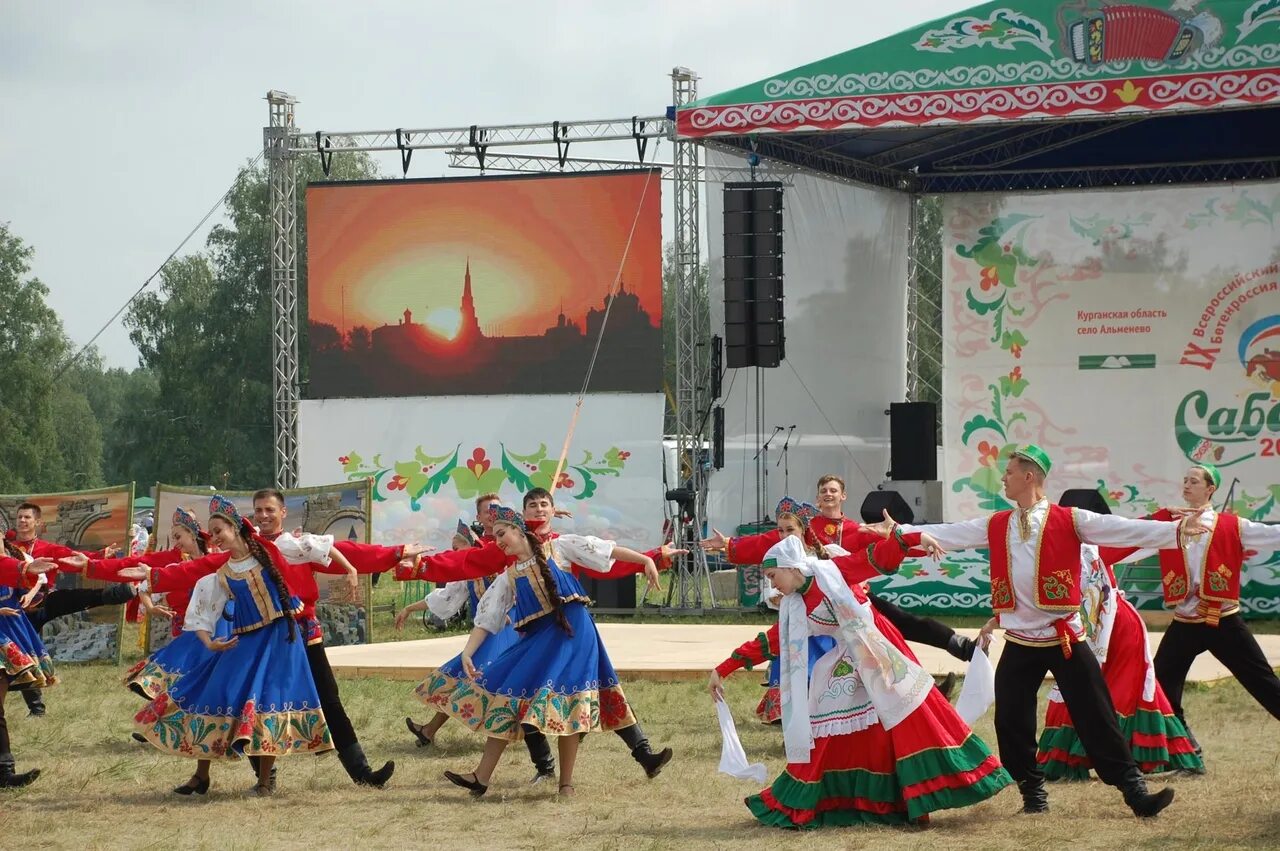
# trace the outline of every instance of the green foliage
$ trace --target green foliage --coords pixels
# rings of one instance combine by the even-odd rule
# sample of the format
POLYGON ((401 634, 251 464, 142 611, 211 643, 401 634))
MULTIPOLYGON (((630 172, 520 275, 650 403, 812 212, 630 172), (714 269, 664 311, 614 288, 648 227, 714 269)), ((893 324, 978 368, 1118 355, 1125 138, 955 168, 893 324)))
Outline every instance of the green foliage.
MULTIPOLYGON (((135 423, 153 460, 147 469, 134 471, 139 481, 163 481, 179 484, 210 484, 247 489, 274 482, 272 402, 272 372, 269 191, 265 166, 242 169, 226 203, 226 222, 211 230, 205 252, 173 260, 163 271, 159 291, 146 294, 133 305, 125 320, 145 367, 154 375, 157 390, 147 423, 135 423)), ((300 352, 306 352, 306 249, 305 184, 324 179, 318 161, 305 157, 298 162, 299 282, 300 352)), ((362 179, 376 176, 375 164, 362 154, 342 154, 334 158, 331 180, 362 179)), ((306 382, 305 359, 301 379, 306 382)))
POLYGON ((56 384, 53 379, 73 350, 56 313, 47 304, 48 287, 30 275, 30 261, 34 251, 5 224, 0 222, 0 365, 0 492, 25 493, 102 485, 101 455, 102 433, 84 391, 93 374, 101 372, 94 353, 89 353, 82 371, 70 371, 56 384))
MULTIPOLYGON (((32 249, 0 222, 0 459, 0 492, 30 493, 95 487, 135 480, 141 493, 156 481, 255 488, 273 482, 272 372, 269 195, 266 168, 243 168, 226 202, 225 221, 210 232, 204 251, 172 260, 161 272, 158 287, 137 298, 123 320, 140 354, 141 368, 104 370, 96 351, 90 350, 69 367, 65 366, 75 350, 46 300, 49 290, 29 273, 32 249)), ((299 319, 306 317, 306 264, 305 184, 324 179, 317 159, 299 160, 299 319)), ((364 154, 342 153, 333 159, 332 180, 375 178, 374 163, 364 154)), ((300 320, 299 352, 307 352, 306 323, 300 320)))

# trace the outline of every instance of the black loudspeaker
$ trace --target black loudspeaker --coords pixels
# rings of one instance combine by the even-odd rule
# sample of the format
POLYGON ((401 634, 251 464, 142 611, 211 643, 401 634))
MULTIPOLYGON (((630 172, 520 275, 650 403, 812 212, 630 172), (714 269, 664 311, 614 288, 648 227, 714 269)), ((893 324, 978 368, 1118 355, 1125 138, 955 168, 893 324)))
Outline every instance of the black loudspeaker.
POLYGON ((587 571, 583 571, 584 575, 579 579, 587 594, 598 608, 623 609, 634 609, 636 605, 636 582, 629 580, 597 580, 590 577, 587 571))
POLYGON ((889 479, 903 481, 931 481, 937 479, 937 450, 936 405, 931 402, 890 403, 890 462, 889 479))
POLYGON ((711 335, 711 363, 710 367, 711 395, 712 400, 719 399, 722 394, 723 359, 722 338, 718 335, 711 335))
POLYGON ((725 464, 724 425, 724 410, 722 406, 715 406, 712 410, 712 466, 716 469, 723 469, 725 464))
POLYGON ((1072 508, 1079 508, 1101 514, 1111 514, 1110 509, 1100 491, 1093 489, 1082 488, 1065 490, 1059 501, 1060 506, 1072 508))
POLYGON ((899 523, 910 524, 914 522, 914 512, 898 492, 885 490, 876 490, 868 493, 860 508, 860 515, 864 523, 879 523, 883 518, 883 511, 887 510, 892 518, 899 523))
POLYGON ((724 214, 725 362, 728 368, 777 367, 785 357, 785 339, 783 331, 783 238, 782 184, 778 182, 725 183, 723 192, 724 214))

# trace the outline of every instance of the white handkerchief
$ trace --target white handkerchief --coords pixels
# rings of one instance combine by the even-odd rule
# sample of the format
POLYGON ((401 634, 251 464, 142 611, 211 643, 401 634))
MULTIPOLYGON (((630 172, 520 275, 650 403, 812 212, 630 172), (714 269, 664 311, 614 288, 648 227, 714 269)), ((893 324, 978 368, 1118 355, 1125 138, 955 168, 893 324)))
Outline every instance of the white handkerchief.
POLYGON ((994 701, 994 671, 986 654, 981 649, 976 649, 970 662, 962 689, 956 704, 956 711, 968 725, 972 726, 990 707, 994 701))
POLYGON ((719 771, 735 778, 754 781, 758 785, 762 785, 767 777, 767 768, 763 763, 748 764, 744 750, 739 739, 731 713, 724 701, 716 700, 716 707, 722 738, 722 751, 719 771))

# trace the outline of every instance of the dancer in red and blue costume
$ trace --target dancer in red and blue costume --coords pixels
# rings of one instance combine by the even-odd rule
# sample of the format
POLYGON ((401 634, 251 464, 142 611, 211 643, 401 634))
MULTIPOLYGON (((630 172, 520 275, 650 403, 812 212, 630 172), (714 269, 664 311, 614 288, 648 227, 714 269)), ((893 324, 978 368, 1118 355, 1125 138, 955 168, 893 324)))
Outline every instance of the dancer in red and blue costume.
MULTIPOLYGON (((124 677, 124 685, 144 699, 150 700, 167 690, 172 680, 206 657, 209 652, 195 633, 183 629, 185 613, 190 601, 190 587, 168 592, 165 597, 166 608, 170 614, 171 642, 131 667, 124 677)), ((169 539, 174 547, 116 559, 92 560, 84 571, 91 578, 114 582, 130 581, 120 573, 122 569, 141 567, 152 568, 162 572, 168 567, 201 558, 209 554, 209 534, 201 528, 195 513, 178 506, 173 513, 169 539)), ((229 634, 223 624, 223 628, 214 637, 223 638, 229 634)), ((139 599, 147 599, 151 596, 147 590, 138 594, 139 599)))
MULTIPOLYGON (((543 541, 528 531, 522 513, 506 506, 496 506, 494 532, 497 543, 513 560, 480 599, 473 631, 461 656, 441 667, 416 689, 421 700, 488 736, 483 757, 470 777, 446 771, 445 778, 477 795, 484 795, 505 747, 531 728, 559 738, 559 794, 573 794, 573 774, 580 734, 635 727, 635 719, 586 605, 589 601, 578 580, 547 555, 543 541), (475 663, 476 655, 489 636, 502 631, 509 618, 521 638, 482 667, 475 663)), ((559 538, 560 545, 581 567, 598 572, 607 571, 616 557, 636 558, 639 554, 598 538, 570 535, 559 538)), ((652 588, 657 586, 658 572, 651 559, 645 559, 644 568, 652 588)))
MULTIPOLYGON (((478 548, 423 556, 410 563, 403 563, 396 569, 396 578, 403 581, 424 580, 439 582, 465 581, 491 575, 505 570, 513 559, 494 542, 478 548)), ((574 563, 573 554, 557 551, 558 536, 548 525, 557 512, 552 494, 543 488, 532 488, 523 497, 523 520, 528 531, 540 542, 545 554, 577 579, 581 566, 574 563)), ((642 553, 619 547, 614 548, 615 560, 607 571, 594 576, 598 579, 630 579, 653 564, 657 570, 669 569, 674 556, 686 552, 665 545, 642 553)), ((650 779, 655 778, 674 755, 671 747, 654 752, 639 722, 615 731, 650 779)))
POLYGON ((274 545, 259 536, 228 499, 215 495, 210 502, 210 532, 213 540, 227 556, 221 569, 197 581, 184 620, 184 630, 195 632, 210 654, 176 679, 135 716, 135 729, 161 751, 198 759, 194 777, 174 791, 180 795, 205 794, 209 790, 211 760, 258 756, 258 795, 272 794, 275 788, 270 772, 277 757, 331 750, 333 746, 294 614, 302 606, 290 590, 286 576, 300 572, 286 562, 274 545), (221 619, 229 622, 231 637, 215 638, 221 619))
POLYGON ((28 581, 33 577, 56 569, 54 562, 47 558, 32 559, 24 555, 20 557, 0 554, 0 789, 26 786, 39 777, 39 768, 17 773, 4 708, 4 699, 10 690, 24 691, 49 687, 57 682, 52 662, 38 634, 21 608, 21 599, 28 581))
MULTIPOLYGON (((336 681, 324 650, 322 628, 314 613, 320 594, 314 573, 346 575, 353 594, 358 591, 358 575, 385 572, 405 558, 413 559, 424 550, 416 545, 390 547, 343 541, 334 542, 331 536, 283 535, 287 511, 283 494, 276 489, 264 489, 253 494, 254 520, 263 539, 275 544, 287 561, 293 563, 287 576, 291 589, 299 598, 302 608, 296 615, 306 646, 306 655, 340 762, 355 784, 382 788, 396 769, 392 760, 375 770, 371 768, 341 701, 336 681)), ((192 588, 200 578, 221 568, 227 559, 224 553, 214 553, 202 558, 158 570, 153 568, 147 577, 150 591, 159 593, 192 588)))

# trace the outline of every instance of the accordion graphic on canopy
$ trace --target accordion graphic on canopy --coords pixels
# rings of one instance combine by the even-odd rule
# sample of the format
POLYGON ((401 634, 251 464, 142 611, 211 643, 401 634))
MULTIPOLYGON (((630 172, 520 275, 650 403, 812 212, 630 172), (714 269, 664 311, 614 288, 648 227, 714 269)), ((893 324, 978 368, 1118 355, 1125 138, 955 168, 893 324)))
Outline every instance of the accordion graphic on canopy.
POLYGON ((1137 60, 1175 62, 1184 58, 1196 48, 1216 43, 1221 35, 1221 23, 1213 16, 1204 14, 1185 20, 1165 11, 1144 6, 1116 5, 1089 13, 1081 20, 1071 24, 1068 33, 1073 59, 1090 65, 1137 60))

